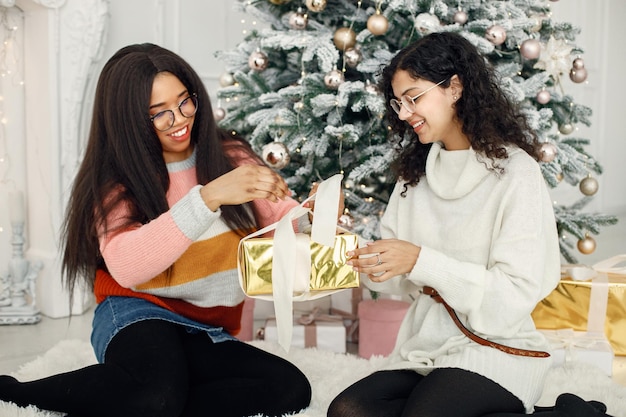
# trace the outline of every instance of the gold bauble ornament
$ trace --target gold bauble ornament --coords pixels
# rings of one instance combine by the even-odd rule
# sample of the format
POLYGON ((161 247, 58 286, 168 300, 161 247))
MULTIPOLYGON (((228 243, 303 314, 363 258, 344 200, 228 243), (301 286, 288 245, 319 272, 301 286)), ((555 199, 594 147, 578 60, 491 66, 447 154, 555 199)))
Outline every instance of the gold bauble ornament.
POLYGON ((386 33, 388 29, 389 23, 387 18, 378 12, 377 13, 369 17, 367 21, 367 28, 372 34, 377 36, 382 35, 386 33))
POLYGON ((594 252, 596 248, 596 242, 592 237, 587 234, 584 239, 580 239, 577 243, 577 247, 580 252, 584 254, 590 254, 594 252))
POLYGON ((356 43, 356 34, 351 28, 347 27, 343 27, 336 30, 333 37, 333 40, 335 47, 341 51, 345 51, 345 50, 353 47, 356 43))
POLYGON ((347 66, 351 68, 356 68, 357 65, 361 62, 362 58, 362 54, 359 49, 353 48, 348 48, 344 53, 344 59, 347 66))
POLYGON ((233 74, 229 72, 225 72, 220 76, 219 81, 220 86, 225 87, 233 85, 235 81, 233 74))
POLYGON ((599 187, 598 181, 589 175, 579 183, 579 188, 581 193, 587 196, 592 196, 598 191, 599 187))
POLYGON ((574 126, 570 123, 564 123, 558 127, 559 132, 564 135, 567 135, 573 132, 574 130, 574 126))
POLYGON ((320 12, 324 10, 327 4, 327 0, 306 0, 306 7, 311 11, 316 12, 320 12))

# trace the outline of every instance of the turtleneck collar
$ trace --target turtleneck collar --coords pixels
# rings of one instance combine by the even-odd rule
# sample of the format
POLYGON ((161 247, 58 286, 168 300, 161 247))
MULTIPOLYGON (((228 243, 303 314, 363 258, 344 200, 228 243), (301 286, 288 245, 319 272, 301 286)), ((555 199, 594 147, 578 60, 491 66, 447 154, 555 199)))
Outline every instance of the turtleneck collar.
POLYGON ((455 199, 460 198, 466 195, 476 188, 490 172, 485 164, 489 165, 488 160, 483 161, 481 157, 472 149, 448 151, 443 148, 442 144, 437 142, 432 145, 427 158, 426 167, 426 180, 434 193, 438 196, 444 199, 455 199))

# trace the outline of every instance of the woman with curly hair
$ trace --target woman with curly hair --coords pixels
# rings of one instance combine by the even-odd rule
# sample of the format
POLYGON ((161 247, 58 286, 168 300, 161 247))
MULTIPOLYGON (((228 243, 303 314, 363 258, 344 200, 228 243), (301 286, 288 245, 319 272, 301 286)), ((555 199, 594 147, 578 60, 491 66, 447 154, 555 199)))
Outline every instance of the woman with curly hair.
MULTIPOLYGON (((537 303, 554 289, 560 279, 560 259, 556 224, 550 197, 538 164, 538 140, 524 117, 498 85, 497 75, 478 51, 466 38, 454 33, 435 33, 425 36, 399 52, 384 69, 379 83, 388 104, 389 123, 394 136, 400 138, 399 153, 394 165, 398 179, 381 222, 381 239, 349 253, 353 267, 361 273, 367 286, 378 292, 417 295, 401 326, 394 349, 385 368, 349 386, 329 406, 328 417, 385 417, 390 416, 449 417, 501 416, 530 413, 542 393, 544 381, 551 364, 546 340, 536 329, 530 315, 537 303)), ((552 412, 560 413, 563 405, 584 414, 553 414, 557 416, 583 415, 595 406, 570 396, 561 398, 552 412)))

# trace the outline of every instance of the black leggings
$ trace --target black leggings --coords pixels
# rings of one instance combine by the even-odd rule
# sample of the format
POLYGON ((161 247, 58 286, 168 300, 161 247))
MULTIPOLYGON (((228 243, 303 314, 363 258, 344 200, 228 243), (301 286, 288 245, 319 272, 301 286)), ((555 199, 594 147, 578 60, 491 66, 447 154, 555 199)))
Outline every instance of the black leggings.
POLYGON ((376 372, 352 385, 337 396, 329 406, 328 417, 476 417, 500 411, 524 414, 524 407, 520 400, 504 388, 487 378, 472 372, 456 368, 438 368, 425 377, 413 371, 404 370, 376 372))
POLYGON ((147 320, 130 325, 116 335, 107 348, 104 363, 30 382, 20 383, 9 377, 0 377, 0 400, 13 402, 21 406, 34 405, 42 409, 66 412, 72 417, 184 417, 206 416, 239 417, 260 414, 274 416, 296 412, 308 406, 311 398, 311 388, 306 376, 288 361, 242 342, 234 341, 215 343, 204 333, 190 333, 178 325, 159 320, 147 320))

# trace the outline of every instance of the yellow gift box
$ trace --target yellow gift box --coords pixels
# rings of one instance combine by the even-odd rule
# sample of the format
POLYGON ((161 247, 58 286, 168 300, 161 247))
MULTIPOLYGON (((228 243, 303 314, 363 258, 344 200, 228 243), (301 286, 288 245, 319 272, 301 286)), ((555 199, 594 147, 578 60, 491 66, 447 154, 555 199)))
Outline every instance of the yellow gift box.
MULTIPOLYGON (((303 244, 308 245, 310 249, 311 272, 308 282, 294 282, 294 296, 305 292, 355 288, 360 287, 359 275, 351 266, 346 264, 347 259, 346 252, 357 248, 358 242, 358 236, 348 233, 340 233, 335 236, 335 243, 333 247, 325 246, 312 241, 308 234, 299 234, 298 239, 303 240, 303 244)), ((252 238, 242 242, 240 260, 240 267, 243 277, 244 292, 250 296, 268 294, 273 294, 272 279, 272 274, 274 254, 274 238, 252 238)))
POLYGON ((598 272, 596 264, 592 270, 587 267, 588 277, 596 275, 595 279, 579 280, 586 277, 579 273, 586 270, 576 266, 564 266, 561 280, 555 289, 543 300, 536 307, 532 313, 533 320, 538 329, 550 329, 554 330, 568 328, 578 331, 593 331, 590 327, 590 312, 594 309, 593 305, 592 290, 594 286, 605 287, 606 295, 606 300, 600 300, 601 303, 607 302, 603 320, 597 326, 600 332, 604 327, 604 332, 613 350, 616 355, 626 355, 626 273, 598 272), (598 276, 602 276, 604 281, 598 281, 598 276))

